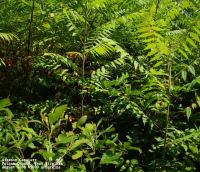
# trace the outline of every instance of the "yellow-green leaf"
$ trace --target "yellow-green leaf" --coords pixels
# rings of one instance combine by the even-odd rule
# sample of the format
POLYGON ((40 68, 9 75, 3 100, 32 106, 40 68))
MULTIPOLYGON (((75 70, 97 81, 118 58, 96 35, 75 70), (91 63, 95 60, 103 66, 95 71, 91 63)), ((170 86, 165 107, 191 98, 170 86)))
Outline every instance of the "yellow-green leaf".
POLYGON ((183 50, 179 49, 179 51, 187 60, 188 58, 187 54, 183 51, 183 50))
POLYGON ((83 151, 76 151, 76 154, 72 155, 72 159, 75 160, 81 158, 83 155, 83 151))
POLYGON ((196 33, 192 32, 190 34, 192 38, 198 42, 200 42, 200 41, 199 37, 196 33))
POLYGON ((86 122, 87 118, 86 114, 85 116, 82 116, 78 121, 76 127, 78 127, 82 125, 86 122))
POLYGON ((191 115, 191 109, 192 108, 188 107, 186 109, 186 115, 188 119, 188 121, 191 115))
POLYGON ((197 48, 197 46, 193 40, 189 38, 187 38, 187 40, 193 47, 197 48))
POLYGON ((65 105, 60 106, 56 108, 54 112, 48 114, 49 118, 50 124, 53 125, 53 123, 57 121, 64 113, 67 108, 67 107, 66 103, 65 105))

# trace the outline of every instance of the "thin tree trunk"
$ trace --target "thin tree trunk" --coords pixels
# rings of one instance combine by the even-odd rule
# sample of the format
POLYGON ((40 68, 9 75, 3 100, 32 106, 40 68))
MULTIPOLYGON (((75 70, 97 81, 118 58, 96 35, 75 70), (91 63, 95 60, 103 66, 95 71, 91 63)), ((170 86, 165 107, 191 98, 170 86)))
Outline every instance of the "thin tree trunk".
POLYGON ((33 0, 32 8, 31 13, 31 17, 29 29, 28 39, 28 43, 27 47, 28 45, 27 50, 27 55, 30 56, 31 54, 31 45, 32 31, 32 26, 34 15, 35 1, 36 0, 33 0))
MULTIPOLYGON (((87 23, 88 13, 88 0, 86 3, 85 21, 85 33, 83 45, 83 55, 82 59, 83 57, 82 62, 82 77, 83 81, 85 77, 85 63, 87 56, 85 50, 86 52, 86 44, 88 36, 88 27, 87 23)), ((83 117, 84 114, 84 94, 82 94, 81 99, 81 111, 83 117)), ((82 85, 82 92, 84 88, 82 85)))

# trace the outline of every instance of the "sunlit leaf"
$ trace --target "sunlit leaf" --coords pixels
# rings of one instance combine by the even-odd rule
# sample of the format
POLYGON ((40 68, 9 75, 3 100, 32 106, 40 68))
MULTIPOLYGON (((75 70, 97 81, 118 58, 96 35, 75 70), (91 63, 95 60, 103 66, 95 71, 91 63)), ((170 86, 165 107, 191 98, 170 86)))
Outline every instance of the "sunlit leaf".
POLYGON ((188 107, 186 109, 186 115, 188 119, 188 121, 191 115, 191 109, 192 108, 188 107))
POLYGON ((111 152, 106 152, 108 153, 104 153, 101 159, 100 164, 119 164, 120 162, 119 161, 120 156, 121 158, 122 153, 121 152, 117 153, 114 153, 114 154, 111 152))
POLYGON ((76 151, 76 152, 73 156, 72 154, 72 159, 75 160, 81 158, 83 155, 83 151, 76 151))
POLYGON ((54 122, 55 122, 63 115, 67 108, 67 105, 64 105, 57 107, 54 112, 53 112, 49 114, 48 113, 50 123, 52 126, 54 122))

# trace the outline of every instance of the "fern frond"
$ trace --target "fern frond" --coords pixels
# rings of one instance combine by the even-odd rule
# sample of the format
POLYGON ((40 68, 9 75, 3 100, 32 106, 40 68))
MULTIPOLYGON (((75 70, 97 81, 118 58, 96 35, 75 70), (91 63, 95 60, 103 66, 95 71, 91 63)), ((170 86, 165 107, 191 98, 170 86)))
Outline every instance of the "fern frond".
POLYGON ((79 71, 79 69, 77 65, 70 60, 65 57, 62 56, 58 54, 50 53, 45 53, 43 57, 45 57, 46 59, 46 60, 50 61, 47 63, 56 62, 57 64, 61 64, 59 65, 63 64, 67 67, 69 67, 77 71, 78 73, 79 71), (46 58, 48 57, 50 57, 50 58, 46 58))
POLYGON ((132 66, 134 65, 135 70, 139 69, 140 72, 144 72, 144 68, 143 65, 136 61, 136 59, 134 58, 127 52, 121 47, 118 44, 115 48, 115 50, 118 54, 119 52, 119 57, 116 59, 112 61, 92 72, 92 78, 99 77, 101 78, 102 74, 104 77, 102 78, 109 78, 110 74, 109 76, 110 71, 117 70, 120 68, 123 68, 125 65, 127 68, 127 64, 128 66, 132 66), (128 60, 128 64, 127 62, 128 60))
POLYGON ((66 15, 67 19, 69 22, 68 27, 70 32, 71 31, 78 33, 80 30, 78 26, 77 27, 76 22, 80 23, 84 23, 85 21, 85 20, 82 16, 77 13, 79 12, 77 12, 72 9, 68 8, 64 8, 63 11, 64 14, 66 15))
POLYGON ((96 42, 94 46, 89 49, 86 50, 86 53, 89 54, 93 55, 95 57, 106 57, 110 55, 110 54, 116 50, 115 48, 117 45, 118 44, 114 41, 110 39, 104 38, 100 41, 96 42))
MULTIPOLYGON (((2 42, 3 43, 8 42, 9 43, 15 39, 17 39, 19 38, 15 35, 11 33, 1 33, 0 31, 0 44, 2 42)), ((1 56, 0 59, 0 66, 5 65, 4 61, 1 59, 1 56)))
POLYGON ((185 29, 181 29, 177 30, 174 30, 166 32, 166 36, 171 36, 169 37, 174 38, 175 36, 178 37, 176 36, 181 36, 187 32, 187 30, 185 29))
POLYGON ((17 39, 19 38, 15 35, 11 33, 1 33, 0 31, 0 41, 5 42, 9 42, 10 43, 13 39, 17 39))
POLYGON ((90 2, 90 8, 94 8, 95 6, 96 9, 100 9, 105 8, 107 3, 109 3, 109 0, 93 0, 91 4, 90 2))
POLYGON ((191 28, 191 31, 184 32, 186 33, 184 34, 183 35, 183 36, 179 38, 180 42, 179 47, 178 49, 181 54, 182 55, 187 59, 188 59, 188 55, 192 55, 193 54, 193 50, 198 50, 198 46, 200 41, 200 32, 197 31, 200 30, 200 26, 199 28, 198 25, 196 26, 191 28))
MULTIPOLYGON (((47 72, 49 76, 50 75, 53 76, 54 80, 56 79, 60 81, 66 82, 70 80, 70 82, 74 80, 71 78, 75 78, 78 76, 79 70, 78 66, 69 59, 58 54, 50 53, 46 53, 42 56, 41 56, 34 58, 32 63, 32 67, 31 67, 34 72, 35 70, 37 75, 38 71, 40 71, 47 72)), ((43 79, 45 79, 44 77, 43 79)))

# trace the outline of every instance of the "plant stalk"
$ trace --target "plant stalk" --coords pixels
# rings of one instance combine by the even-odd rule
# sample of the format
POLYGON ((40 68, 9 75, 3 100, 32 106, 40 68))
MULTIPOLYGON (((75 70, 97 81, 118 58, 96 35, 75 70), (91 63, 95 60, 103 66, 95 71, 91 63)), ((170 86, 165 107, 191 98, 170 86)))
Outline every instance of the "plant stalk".
POLYGON ((156 5, 156 9, 155 13, 154 20, 156 20, 157 14, 161 0, 157 0, 156 5))
POLYGON ((169 77, 168 78, 168 89, 169 103, 167 109, 166 117, 165 126, 164 142, 164 144, 162 156, 162 169, 164 169, 164 163, 166 155, 167 144, 168 130, 169 125, 170 113, 170 94, 171 90, 172 76, 171 70, 172 68, 171 61, 169 61, 168 64, 169 77))

